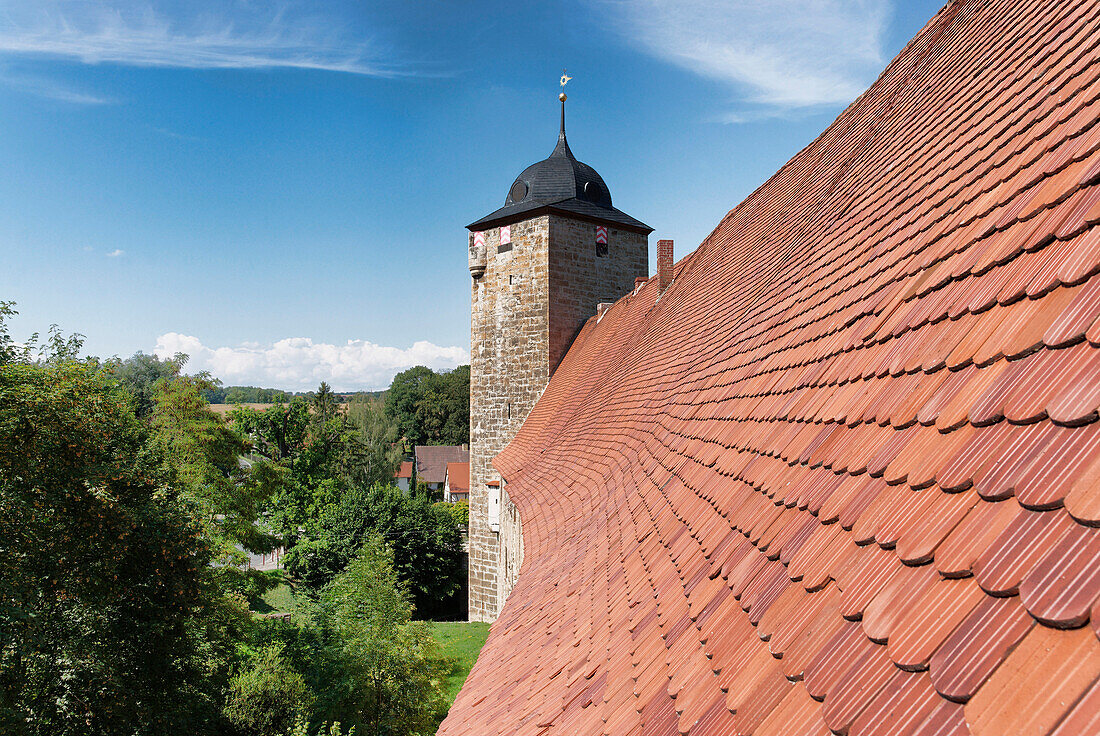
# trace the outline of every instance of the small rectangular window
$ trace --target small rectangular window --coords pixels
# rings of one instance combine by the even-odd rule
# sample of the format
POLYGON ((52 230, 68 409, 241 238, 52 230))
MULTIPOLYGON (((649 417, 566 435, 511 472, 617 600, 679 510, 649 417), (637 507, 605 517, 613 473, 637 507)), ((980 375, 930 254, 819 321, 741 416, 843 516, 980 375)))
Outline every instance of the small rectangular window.
POLYGON ((488 524, 492 532, 499 532, 500 524, 501 489, 499 485, 490 485, 488 488, 488 524))

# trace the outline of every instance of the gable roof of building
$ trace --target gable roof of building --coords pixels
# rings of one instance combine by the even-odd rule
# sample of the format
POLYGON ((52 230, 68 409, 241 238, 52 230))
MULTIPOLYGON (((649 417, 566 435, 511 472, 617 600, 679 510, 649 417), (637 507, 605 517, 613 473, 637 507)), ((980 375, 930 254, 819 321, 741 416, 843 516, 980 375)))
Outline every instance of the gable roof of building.
POLYGON ((395 474, 395 478, 402 478, 411 479, 412 475, 412 461, 402 461, 398 470, 395 474))
POLYGON ((443 483, 446 475, 446 466, 448 462, 469 462, 469 450, 461 446, 415 446, 415 458, 417 465, 417 479, 430 483, 443 483))
POLYGON ((1100 703, 1100 279, 1100 3, 968 0, 949 4, 913 39, 876 82, 818 138, 733 211, 693 254, 677 264, 674 282, 658 299, 656 279, 587 323, 515 439, 494 461, 522 518, 524 555, 519 579, 440 733, 457 734, 978 734, 1095 732, 1100 703))
POLYGON ((469 493, 470 467, 468 462, 448 462, 446 469, 446 481, 452 493, 469 493))

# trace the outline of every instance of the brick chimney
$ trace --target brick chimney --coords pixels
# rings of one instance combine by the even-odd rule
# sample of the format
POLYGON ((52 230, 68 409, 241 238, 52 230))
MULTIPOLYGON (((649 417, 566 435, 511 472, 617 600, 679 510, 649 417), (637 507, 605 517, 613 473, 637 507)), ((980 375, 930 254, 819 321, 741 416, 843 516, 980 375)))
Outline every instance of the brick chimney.
POLYGON ((658 240, 657 274, 659 279, 659 289, 661 293, 666 289, 673 279, 673 240, 658 240))

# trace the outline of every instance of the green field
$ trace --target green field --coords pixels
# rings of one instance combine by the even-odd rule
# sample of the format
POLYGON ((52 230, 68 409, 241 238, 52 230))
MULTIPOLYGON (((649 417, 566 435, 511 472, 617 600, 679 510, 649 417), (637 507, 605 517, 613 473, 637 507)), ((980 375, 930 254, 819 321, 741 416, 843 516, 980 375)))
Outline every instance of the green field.
POLYGON ((433 637, 439 642, 443 655, 454 659, 454 665, 445 684, 449 701, 453 702, 475 662, 488 634, 489 624, 476 622, 430 622, 433 637))

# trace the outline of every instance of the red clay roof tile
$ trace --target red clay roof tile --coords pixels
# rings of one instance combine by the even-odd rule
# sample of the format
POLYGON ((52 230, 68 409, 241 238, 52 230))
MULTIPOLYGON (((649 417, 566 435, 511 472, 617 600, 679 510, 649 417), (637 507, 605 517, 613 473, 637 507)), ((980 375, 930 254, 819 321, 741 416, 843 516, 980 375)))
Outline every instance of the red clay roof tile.
POLYGON ((972 579, 940 579, 935 581, 922 597, 899 622, 889 641, 888 654, 898 667, 906 670, 917 671, 927 668, 930 658, 957 626, 986 596, 972 579))
POLYGON ((1097 591, 1100 587, 1100 530, 1073 524, 1068 532, 1035 566, 1022 582, 1020 588, 1020 598, 1027 610, 1042 623, 1063 628, 1082 626, 1088 620, 1091 603, 1097 599, 1097 591))
POLYGON ((1097 454, 1081 465, 1076 476, 1072 481, 1065 498, 1065 507, 1069 514, 1081 523, 1091 526, 1100 526, 1100 454, 1097 454))
POLYGON ((1100 675, 1100 642, 1086 629, 1063 631, 1038 625, 1031 630, 966 704, 965 711, 967 722, 975 736, 1015 733, 1049 733, 1078 699, 1100 675))
POLYGON ((900 536, 895 546, 895 553, 900 560, 911 565, 917 565, 932 561, 936 551, 947 537, 980 501, 976 492, 971 489, 960 493, 933 491, 937 496, 932 507, 900 536))
POLYGON ((494 461, 522 518, 525 553, 519 580, 440 732, 444 734, 827 734, 916 734, 1087 733, 1095 731, 1100 665, 1100 88, 1100 8, 1094 3, 951 0, 835 124, 727 216, 696 251, 676 265, 676 279, 662 294, 652 280, 585 325, 514 441, 494 461))
POLYGON ((1061 511, 1033 511, 1025 509, 1011 521, 1004 530, 975 561, 973 569, 977 581, 986 592, 1000 596, 1015 594, 1021 581, 1047 553, 1054 546, 1077 525, 1068 515, 1061 511))
POLYGON ((987 597, 976 606, 930 658, 931 681, 940 694, 955 702, 966 702, 1000 664, 1007 655, 1035 624, 1016 598, 997 598, 987 597))
POLYGON ((1080 734, 1093 734, 1100 733, 1100 680, 1097 680, 1073 707, 1051 736, 1074 736, 1080 734))
POLYGON ((894 671, 890 680, 864 710, 851 726, 848 736, 875 736, 889 734, 911 734, 932 716, 942 701, 932 686, 927 674, 901 671, 894 671))

